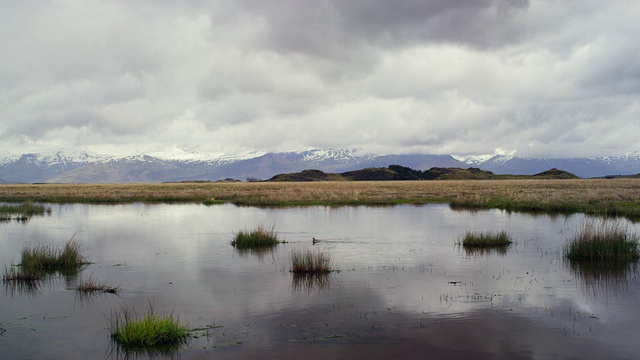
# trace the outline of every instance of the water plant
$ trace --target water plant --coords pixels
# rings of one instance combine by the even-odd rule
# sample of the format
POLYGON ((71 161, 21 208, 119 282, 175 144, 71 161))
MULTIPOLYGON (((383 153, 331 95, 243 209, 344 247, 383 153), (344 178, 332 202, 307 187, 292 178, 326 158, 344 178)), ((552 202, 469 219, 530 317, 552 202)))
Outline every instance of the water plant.
POLYGON ((283 243, 279 238, 273 227, 269 229, 263 225, 259 225, 257 228, 251 231, 244 230, 238 232, 234 235, 234 239, 230 244, 238 249, 245 248, 268 247, 283 243))
POLYGON ((106 293, 116 294, 119 290, 119 286, 110 286, 105 283, 96 281, 96 280, 90 277, 85 279, 80 279, 77 284, 76 289, 79 292, 83 294, 106 293))
POLYGON ((570 260, 621 260, 625 261, 636 260, 640 258, 640 253, 638 247, 638 236, 629 232, 620 219, 612 219, 604 218, 599 221, 592 219, 585 222, 579 230, 564 248, 564 256, 570 260))
POLYGON ((149 309, 147 313, 142 316, 137 315, 134 309, 122 306, 117 311, 113 312, 111 317, 108 321, 108 325, 111 335, 111 339, 122 348, 132 350, 138 349, 145 350, 157 350, 161 352, 170 352, 178 348, 185 343, 189 334, 189 329, 180 323, 179 319, 174 317, 172 313, 164 315, 157 314, 151 304, 149 304, 149 309))
POLYGON ((27 202, 22 204, 16 205, 0 205, 0 214, 23 215, 27 216, 38 215, 42 215, 46 213, 51 213, 51 209, 39 204, 34 204, 30 202, 27 202))
POLYGON ((65 245, 63 249, 61 250, 50 245, 39 245, 32 247, 26 247, 22 249, 20 266, 23 271, 59 271, 65 273, 76 273, 81 267, 87 263, 85 258, 81 255, 79 250, 80 246, 72 237, 65 245))
POLYGON ((8 222, 14 220, 18 222, 22 222, 26 223, 30 220, 32 216, 37 215, 43 215, 46 213, 51 213, 51 208, 46 208, 44 205, 34 204, 30 202, 27 202, 22 204, 16 205, 0 205, 0 222, 8 222))
POLYGON ((321 251, 313 252, 309 250, 293 250, 291 253, 291 272, 297 274, 326 274, 334 271, 331 265, 331 257, 327 254, 321 251))
POLYGON ((478 231, 467 231, 463 237, 458 242, 465 247, 501 247, 506 246, 512 243, 511 236, 508 232, 503 230, 497 233, 478 231))
POLYGON ((44 278, 44 274, 43 272, 28 268, 22 268, 12 264, 10 266, 5 268, 3 275, 3 282, 36 282, 44 278))

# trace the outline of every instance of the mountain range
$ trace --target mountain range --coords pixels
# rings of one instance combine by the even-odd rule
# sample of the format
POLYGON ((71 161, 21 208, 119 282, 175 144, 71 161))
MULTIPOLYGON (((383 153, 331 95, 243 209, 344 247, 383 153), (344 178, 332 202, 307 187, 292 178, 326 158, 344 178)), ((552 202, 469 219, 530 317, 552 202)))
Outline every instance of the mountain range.
POLYGON ((553 168, 561 169, 584 178, 625 175, 634 175, 640 173, 640 151, 625 155, 596 158, 523 158, 503 155, 463 158, 446 155, 378 155, 355 150, 341 149, 315 149, 298 152, 260 153, 212 157, 190 152, 178 151, 167 153, 153 153, 122 157, 91 154, 84 152, 71 152, 35 153, 18 155, 0 154, 0 181, 7 183, 109 183, 140 182, 200 181, 214 181, 227 179, 254 180, 268 179, 278 174, 298 172, 311 169, 334 173, 398 165, 422 171, 435 167, 477 168, 498 174, 531 175, 553 168))

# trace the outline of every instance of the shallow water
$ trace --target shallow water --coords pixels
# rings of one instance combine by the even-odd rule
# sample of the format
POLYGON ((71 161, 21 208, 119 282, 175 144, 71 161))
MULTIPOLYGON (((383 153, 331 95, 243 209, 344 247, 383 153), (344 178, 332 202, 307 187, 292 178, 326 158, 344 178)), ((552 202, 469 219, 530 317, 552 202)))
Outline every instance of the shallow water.
MULTIPOLYGON (((132 307, 143 314, 151 303, 157 312, 172 313, 193 328, 216 327, 194 333, 198 336, 169 357, 192 358, 351 358, 356 356, 422 358, 634 358, 640 348, 633 335, 640 333, 640 315, 637 311, 640 289, 633 266, 587 267, 562 261, 562 247, 586 219, 581 215, 532 215, 493 210, 472 212, 452 210, 446 205, 375 207, 302 207, 269 209, 228 205, 210 206, 187 204, 155 205, 52 205, 52 215, 32 218, 28 223, 2 223, 0 262, 6 266, 19 262, 20 250, 26 245, 51 244, 62 246, 72 235, 81 245, 81 251, 92 263, 77 277, 57 277, 30 289, 5 283, 0 296, 0 349, 7 358, 115 358, 133 355, 143 358, 151 354, 126 354, 110 344, 107 320, 120 306, 132 307), (289 273, 289 256, 293 248, 326 251, 340 272, 321 278, 296 278, 289 273), (235 231, 252 229, 260 225, 272 226, 287 243, 267 252, 238 251, 229 244, 235 231), (470 252, 454 244, 467 230, 509 231, 516 242, 504 251, 470 252), (74 289, 79 276, 122 287, 118 295, 79 296, 74 289), (312 236, 321 241, 313 246, 312 236)), ((636 225, 628 223, 630 230, 637 231, 636 225)))

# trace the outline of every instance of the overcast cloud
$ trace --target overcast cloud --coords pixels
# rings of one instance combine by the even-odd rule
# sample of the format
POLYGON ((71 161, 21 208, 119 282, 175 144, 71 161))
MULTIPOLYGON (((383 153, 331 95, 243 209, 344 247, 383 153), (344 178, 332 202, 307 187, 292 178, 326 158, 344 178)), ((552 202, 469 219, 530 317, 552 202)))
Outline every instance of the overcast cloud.
POLYGON ((378 153, 476 154, 513 153, 519 156, 564 157, 618 155, 640 150, 640 1, 630 0, 327 0, 248 0, 222 1, 118 0, 16 1, 0 0, 0 53, 0 150, 16 153, 74 149, 118 155, 169 150, 176 147, 201 153, 232 154, 250 151, 283 151, 313 148, 357 148, 378 153))

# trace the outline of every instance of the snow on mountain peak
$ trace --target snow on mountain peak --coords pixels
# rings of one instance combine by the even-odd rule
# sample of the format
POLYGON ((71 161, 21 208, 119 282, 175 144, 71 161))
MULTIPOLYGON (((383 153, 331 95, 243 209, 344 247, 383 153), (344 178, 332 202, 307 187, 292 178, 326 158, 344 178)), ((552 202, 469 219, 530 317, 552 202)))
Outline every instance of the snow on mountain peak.
POLYGON ((146 155, 157 158, 163 160, 168 160, 191 161, 202 161, 207 160, 211 158, 211 156, 201 154, 195 151, 190 151, 179 147, 176 147, 167 151, 162 151, 146 153, 146 155))
POLYGON ((489 160, 495 156, 496 155, 484 155, 464 156, 460 156, 452 155, 453 158, 459 161, 468 165, 477 165, 489 160))
POLYGON ((364 154, 360 155, 357 153, 362 152, 357 149, 312 149, 302 152, 303 160, 306 161, 314 161, 318 162, 332 159, 339 162, 343 162, 354 161, 359 162, 359 159, 366 158, 370 158, 372 154, 364 154))

